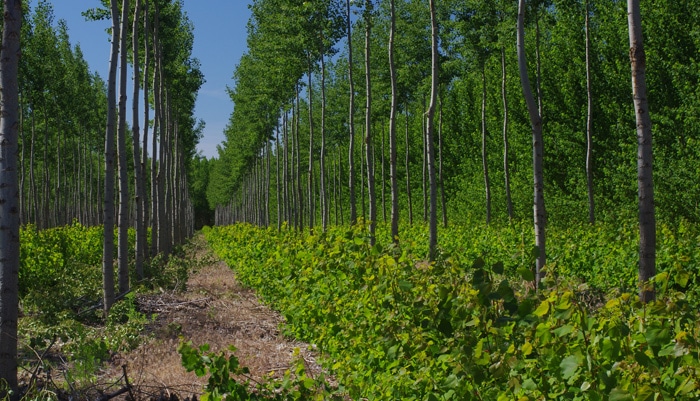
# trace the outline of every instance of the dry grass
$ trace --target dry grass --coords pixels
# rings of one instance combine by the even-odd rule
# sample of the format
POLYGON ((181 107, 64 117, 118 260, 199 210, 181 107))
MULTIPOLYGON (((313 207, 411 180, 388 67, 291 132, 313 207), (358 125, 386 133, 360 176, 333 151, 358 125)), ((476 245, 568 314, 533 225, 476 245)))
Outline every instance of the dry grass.
POLYGON ((223 262, 213 257, 201 237, 194 241, 196 247, 188 252, 188 256, 207 263, 193 263, 200 266, 199 270, 191 273, 186 289, 183 293, 144 295, 138 297, 139 308, 146 313, 156 313, 157 317, 147 328, 144 334, 144 342, 134 351, 115 357, 106 375, 118 378, 121 374, 121 366, 126 364, 130 380, 143 395, 175 392, 182 397, 201 393, 206 380, 186 371, 181 365, 177 348, 181 340, 190 341, 195 345, 209 344, 213 352, 225 351, 231 344, 237 348, 236 354, 242 365, 250 369, 252 377, 257 380, 271 373, 280 377, 292 362, 293 349, 298 347, 307 363, 307 368, 313 376, 321 371, 307 345, 282 336, 278 329, 283 320, 279 314, 262 304, 251 290, 241 287, 231 269, 223 262))

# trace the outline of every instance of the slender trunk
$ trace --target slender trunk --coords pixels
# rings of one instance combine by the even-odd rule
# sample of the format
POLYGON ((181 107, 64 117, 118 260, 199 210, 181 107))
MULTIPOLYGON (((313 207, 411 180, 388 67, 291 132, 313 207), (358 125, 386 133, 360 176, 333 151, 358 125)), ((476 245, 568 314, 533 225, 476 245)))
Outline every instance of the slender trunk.
POLYGON ((283 177, 282 181, 283 185, 283 216, 288 225, 291 223, 291 203, 289 197, 289 152, 288 145, 289 147, 288 136, 289 133, 288 128, 288 113, 286 110, 283 115, 283 132, 282 130, 283 137, 282 141, 283 145, 283 177))
POLYGON ((413 209, 411 191, 410 173, 409 132, 409 123, 408 118, 409 114, 407 108, 405 115, 405 163, 406 185, 406 191, 408 207, 409 221, 409 225, 413 225, 413 209))
POLYGON ((344 214, 343 199, 342 182, 341 184, 343 170, 342 172, 342 149, 339 145, 338 152, 338 180, 337 184, 338 194, 337 200, 339 209, 340 217, 340 225, 344 225, 344 214))
POLYGON ((423 99, 422 130, 422 146, 423 144, 422 153, 422 184, 423 206, 423 222, 426 223, 428 222, 428 194, 427 175, 428 171, 427 158, 427 150, 428 146, 427 141, 427 125, 426 114, 427 116, 426 106, 425 95, 423 99))
POLYGON ((354 146, 354 138, 355 134, 354 119, 355 99, 353 75, 353 60, 351 26, 351 7, 350 9, 351 0, 346 0, 347 18, 346 22, 347 26, 348 62, 349 103, 349 117, 348 121, 349 131, 348 167, 350 215, 350 224, 354 226, 357 222, 357 213, 355 185, 354 146))
POLYGON ((311 56, 308 54, 308 88, 307 86, 308 102, 309 136, 309 147, 308 170, 308 195, 309 217, 309 229, 313 234, 315 214, 315 207, 313 190, 314 186, 313 173, 313 166, 314 162, 313 153, 314 126, 313 111, 313 99, 312 76, 312 67, 311 56))
POLYGON ((266 167, 263 182, 264 180, 265 186, 264 190, 265 210, 265 227, 270 227, 270 167, 270 163, 271 155, 270 157, 271 149, 270 143, 269 139, 266 143, 266 151, 265 149, 266 157, 266 167))
MULTIPOLYGON (((365 147, 366 145, 363 139, 360 157, 361 169, 361 204, 362 218, 365 224, 367 219, 366 208, 366 185, 365 185, 367 177, 365 173, 366 167, 366 160, 367 160, 365 147)), ((362 139, 365 135, 366 126, 363 125, 362 130, 362 139)))
POLYGON ((279 120, 278 118, 276 133, 275 137, 276 143, 275 149, 276 157, 276 193, 277 215, 277 228, 279 232, 281 230, 282 214, 282 209, 283 203, 281 198, 280 181, 280 131, 279 120))
POLYGON ((0 378, 5 384, 0 391, 0 398, 8 398, 12 401, 19 400, 17 375, 18 371, 17 356, 17 324, 19 316, 19 280, 18 275, 20 264, 20 229, 17 159, 19 119, 19 92, 18 75, 20 52, 20 37, 22 14, 22 5, 20 0, 4 0, 3 38, 0 53, 0 95, 2 99, 0 106, 0 152, 3 156, 0 160, 0 220, 3 224, 0 228, 0 378))
POLYGON ((490 182, 488 169, 487 150, 487 138, 486 115, 486 89, 485 66, 485 62, 482 66, 482 105, 481 109, 482 141, 482 162, 484 177, 486 201, 486 223, 489 224, 491 220, 491 199, 490 182))
POLYGON ((385 156, 386 150, 385 141, 385 129, 382 123, 381 140, 381 151, 380 149, 381 156, 380 160, 381 166, 381 194, 382 214, 383 222, 385 225, 387 221, 386 194, 385 165, 385 156))
POLYGON ((25 184, 25 169, 26 165, 25 160, 25 143, 26 145, 24 134, 24 112, 23 97, 19 97, 19 130, 21 149, 19 164, 19 192, 20 196, 19 201, 19 212, 20 226, 27 224, 28 220, 26 214, 26 205, 25 184))
POLYGON ((443 174, 443 160, 442 143, 443 114, 443 104, 441 99, 439 99, 439 117, 438 140, 438 151, 439 163, 438 170, 439 180, 439 184, 441 195, 441 203, 443 226, 446 228, 448 224, 447 215, 446 197, 445 194, 443 174))
POLYGON ((395 52, 396 17, 395 0, 390 0, 390 24, 389 47, 389 65, 391 85, 391 104, 389 126, 390 167, 391 195, 391 237, 393 242, 398 243, 399 225, 398 185, 397 168, 397 151, 396 122, 398 110, 398 95, 396 71, 394 56, 395 52))
POLYGON ((120 294, 126 293, 129 289, 128 250, 128 228, 129 224, 128 213, 129 192, 127 166, 126 135, 127 78, 127 50, 129 11, 129 0, 123 0, 122 15, 121 23, 120 56, 121 63, 120 68, 120 76, 118 134, 118 144, 117 146, 119 174, 119 203, 118 226, 118 271, 119 283, 118 285, 120 294))
POLYGON ((138 27, 140 12, 140 0, 136 0, 132 33, 133 79, 132 132, 133 164, 134 165, 135 195, 134 199, 135 209, 135 217, 134 222, 136 234, 135 249, 135 269, 138 279, 143 279, 143 250, 145 246, 145 228, 143 216, 143 202, 145 198, 141 169, 140 139, 139 110, 140 71, 138 50, 138 27))
POLYGON ((325 62, 325 57, 322 51, 321 56, 321 134, 320 165, 320 194, 321 210, 322 228, 324 232, 327 230, 329 211, 329 207, 327 203, 326 189, 325 160, 325 148, 326 140, 325 136, 326 104, 325 79, 326 79, 325 62))
POLYGON ((147 190, 148 174, 147 170, 148 156, 148 142, 149 120, 150 105, 149 104, 149 85, 150 67, 149 38, 150 34, 149 11, 148 0, 144 0, 144 63, 143 86, 144 116, 144 121, 141 163, 140 171, 141 173, 141 191, 143 212, 142 219, 142 243, 143 245, 141 249, 142 255, 142 260, 146 259, 149 253, 147 241, 147 229, 150 217, 149 210, 149 201, 147 198, 147 190))
POLYGON ((159 194, 158 192, 159 182, 157 162, 162 155, 158 155, 158 150, 157 137, 162 141, 161 124, 161 82, 160 78, 161 60, 159 49, 159 20, 158 5, 156 1, 156 7, 153 43, 154 67, 153 77, 154 115, 154 124, 152 141, 151 160, 151 256, 155 256, 159 251, 158 247, 159 229, 159 215, 160 215, 158 198, 159 194))
POLYGON ((503 116, 503 144, 504 148, 503 153, 503 160, 507 209, 510 222, 514 216, 510 185, 509 162, 508 120, 508 116, 507 85, 506 65, 505 52, 505 48, 501 47, 502 86, 503 116))
POLYGON ((300 147, 301 147, 299 135, 300 125, 299 88, 297 84, 296 89, 296 110, 295 133, 295 137, 296 145, 295 149, 296 153, 297 173, 297 199, 299 223, 298 229, 303 231, 304 223, 304 204, 302 186, 302 179, 300 157, 300 147))
POLYGON ((533 209, 534 219, 535 243, 538 250, 535 272, 535 283, 537 287, 544 274, 543 268, 546 262, 546 240, 545 233, 546 215, 544 201, 543 158, 542 119, 536 102, 532 94, 527 68, 524 39, 524 26, 525 0, 519 0, 519 9, 517 29, 517 41, 518 61, 523 93, 527 106, 532 129, 533 143, 533 171, 534 193, 534 205, 533 209))
POLYGON ((115 149, 114 149, 116 117, 115 111, 116 107, 116 77, 120 26, 119 21, 119 12, 117 0, 111 0, 112 32, 111 52, 108 83, 108 98, 107 123, 105 139, 105 167, 103 225, 104 223, 103 268, 103 304, 105 316, 108 314, 115 298, 113 257, 114 243, 114 190, 115 176, 114 167, 115 149))
POLYGON ((590 65, 590 37, 589 14, 589 2, 586 0, 585 5, 585 52, 586 74, 587 102, 586 137, 586 170, 589 218, 589 223, 595 224, 595 212, 593 178, 592 134, 592 109, 593 105, 591 76, 590 65))
POLYGON ((646 57, 643 42, 642 26, 639 0, 628 0, 628 17, 630 48, 630 54, 633 96, 636 119, 638 149, 637 153, 639 226, 640 237, 639 250, 639 280, 640 286, 639 295, 642 302, 646 303, 655 300, 655 292, 653 284, 648 281, 656 275, 655 261, 656 257, 656 228, 654 198, 653 179, 652 126, 649 112, 645 74, 646 66, 646 57))
POLYGON ((433 137, 434 137, 434 118, 437 101, 438 81, 439 66, 438 61, 439 56, 438 51, 438 25, 435 7, 435 0, 429 0, 431 20, 432 55, 431 72, 432 70, 431 86, 431 97, 427 115, 426 141, 427 149, 430 191, 430 220, 429 225, 430 229, 429 250, 429 257, 431 261, 435 259, 437 247, 437 187, 435 167, 435 157, 433 137))
POLYGON ((366 87, 366 93, 365 140, 367 164, 368 189, 369 203, 369 228, 371 240, 370 241, 373 246, 376 240, 375 235, 377 215, 376 206, 375 181, 373 159, 373 154, 371 128, 371 115, 372 107, 371 84, 371 66, 370 62, 371 58, 371 39, 372 11, 373 5, 371 0, 366 0, 366 5, 365 16, 366 20, 365 43, 365 65, 366 87))
POLYGON ((36 114, 34 110, 32 110, 32 119, 31 123, 32 125, 31 129, 30 162, 30 184, 32 207, 32 213, 33 215, 31 220, 34 224, 38 226, 38 221, 39 216, 38 203, 37 187, 35 175, 35 137, 36 129, 35 114, 36 114))

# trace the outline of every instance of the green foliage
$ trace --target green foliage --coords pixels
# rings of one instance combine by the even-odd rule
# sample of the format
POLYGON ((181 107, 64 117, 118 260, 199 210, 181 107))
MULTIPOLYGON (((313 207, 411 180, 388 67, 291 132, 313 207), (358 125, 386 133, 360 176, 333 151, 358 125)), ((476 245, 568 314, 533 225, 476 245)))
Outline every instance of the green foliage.
MULTIPOLYGON (((238 277, 286 316, 286 333, 317 345, 325 357, 326 368, 336 376, 353 399, 454 400, 487 399, 646 399, 697 398, 700 394, 699 320, 697 290, 692 280, 697 271, 696 250, 685 245, 697 242, 696 228, 687 224, 675 230, 666 227, 668 239, 660 242, 664 271, 655 278, 659 301, 643 306, 625 289, 613 291, 599 308, 585 300, 589 285, 580 283, 580 273, 590 269, 600 275, 611 273, 626 262, 630 276, 635 272, 633 240, 630 227, 595 226, 570 227, 553 237, 561 243, 550 250, 565 249, 554 255, 541 291, 534 294, 531 280, 534 257, 524 228, 512 226, 496 230, 485 226, 454 227, 442 232, 443 251, 434 263, 425 261, 427 230, 416 225, 401 233, 401 247, 391 244, 384 230, 373 247, 363 228, 334 228, 323 234, 303 235, 289 231, 264 230, 245 225, 214 228, 204 232, 217 254, 236 270, 238 277), (598 257, 588 260, 585 250, 598 257), (621 242, 610 239, 621 235, 621 242)), ((597 278, 600 285, 608 275, 597 278)))
POLYGON ((20 269, 19 273, 20 295, 26 313, 37 313, 49 323, 57 317, 61 311, 77 311, 86 305, 99 301, 101 274, 99 267, 101 263, 103 232, 102 226, 86 227, 74 222, 74 225, 39 231, 34 225, 25 226, 20 232, 20 269))
POLYGON ((285 372, 283 380, 275 380, 270 376, 259 382, 254 382, 250 376, 248 368, 241 366, 239 360, 234 354, 236 350, 234 346, 229 347, 228 352, 210 353, 208 344, 204 344, 196 348, 189 342, 182 342, 178 348, 183 366, 190 372, 194 371, 197 376, 203 376, 209 373, 209 379, 201 399, 207 401, 272 400, 318 400, 339 399, 333 390, 322 375, 314 377, 307 375, 304 359, 300 355, 298 347, 294 351, 295 360, 292 367, 285 372))

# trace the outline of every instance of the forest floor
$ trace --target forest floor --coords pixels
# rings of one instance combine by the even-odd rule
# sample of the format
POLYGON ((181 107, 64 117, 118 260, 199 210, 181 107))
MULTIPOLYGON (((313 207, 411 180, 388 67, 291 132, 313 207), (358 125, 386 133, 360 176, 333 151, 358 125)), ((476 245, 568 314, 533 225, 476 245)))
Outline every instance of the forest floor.
POLYGON ((253 383, 271 375, 282 377, 287 369, 292 365, 294 349, 299 348, 308 372, 314 376, 322 371, 308 345, 283 336, 279 329, 284 320, 280 314, 263 304, 252 290, 242 287, 236 279, 235 273, 211 251, 202 235, 198 234, 187 247, 185 257, 194 269, 190 272, 185 288, 179 291, 137 295, 136 299, 141 312, 154 316, 142 334, 142 343, 135 349, 127 353, 115 355, 103 374, 105 378, 120 378, 125 365, 130 383, 134 386, 135 398, 148 399, 170 399, 174 393, 178 399, 201 395, 207 378, 188 373, 182 365, 177 349, 181 341, 191 341, 194 346, 209 344, 211 353, 225 351, 232 345, 236 348, 235 355, 239 358, 241 365, 250 368, 250 379, 253 383))

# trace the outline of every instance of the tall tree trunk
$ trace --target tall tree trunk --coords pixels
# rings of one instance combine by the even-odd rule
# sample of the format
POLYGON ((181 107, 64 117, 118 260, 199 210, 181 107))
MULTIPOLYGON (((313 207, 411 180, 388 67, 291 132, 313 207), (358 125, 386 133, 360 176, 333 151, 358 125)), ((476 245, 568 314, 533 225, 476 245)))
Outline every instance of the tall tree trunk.
POLYGON ((408 209, 409 225, 413 225, 413 208, 411 191, 410 172, 409 134, 409 123, 408 119, 409 115, 408 109, 407 107, 405 115, 405 163, 406 185, 406 193, 407 197, 408 209))
POLYGON ((288 112, 284 110, 283 119, 283 132, 282 130, 283 137, 282 141, 283 145, 283 177, 282 181, 283 185, 283 217, 289 226, 291 223, 291 204, 289 196, 289 143, 288 138, 289 134, 288 119, 288 112))
POLYGON ((325 57, 322 51, 321 54, 321 134, 320 165, 320 194, 321 210, 322 228, 324 232, 327 230, 329 214, 329 207, 327 202, 326 187, 325 147, 326 145, 325 131, 326 115, 326 97, 325 84, 326 76, 325 57))
POLYGON ((439 67, 438 40, 438 25, 435 7, 435 0, 430 0, 431 31, 432 45, 431 43, 432 54, 431 71, 432 75, 431 80, 431 95, 430 102, 427 114, 427 124, 425 141, 427 147, 430 193, 430 213, 429 230, 430 234, 429 245, 429 257, 431 261, 435 259, 437 247, 437 186, 435 166, 435 157, 433 137, 434 137, 434 118, 437 101, 439 67))
POLYGON ((380 149, 381 156, 380 160, 381 166, 381 195, 382 213, 383 223, 387 222, 386 193, 385 167, 385 156, 386 150, 385 129, 382 123, 381 140, 381 151, 380 149))
POLYGON ((348 58, 348 72, 349 94, 349 120, 348 118, 349 134, 348 165, 349 187, 350 219, 350 224, 354 226, 357 222, 357 211, 355 185, 354 148, 355 141, 354 139, 355 133, 354 118, 355 100, 353 74, 353 66, 351 10, 351 0, 346 1, 347 14, 346 18, 347 32, 348 58))
POLYGON ((282 207, 284 204, 281 199, 280 176, 280 129, 279 120, 278 118, 275 137, 276 143, 275 149, 276 157, 276 193, 277 215, 277 228, 279 232, 281 230, 282 216, 282 207))
POLYGON ((161 141, 163 136, 161 132, 161 87, 160 72, 162 59, 159 50, 159 18, 158 5, 156 1, 155 18, 155 24, 153 28, 153 45, 154 67, 153 78, 154 116, 154 125, 152 139, 151 162, 151 256, 155 256, 158 253, 159 223, 160 210, 159 212, 158 192, 159 184, 157 161, 162 155, 158 156, 158 137, 161 141))
POLYGON ((129 221, 128 214, 129 194, 127 164, 126 137, 126 117, 127 95, 127 51, 129 12, 129 0, 123 0, 121 26, 120 53, 120 78, 118 142, 117 149, 118 154, 119 178, 119 203, 118 226, 118 260, 119 294, 126 293, 129 289, 129 281, 128 238, 128 233, 129 221))
POLYGON ((427 183, 428 165, 427 149, 428 145, 426 141, 427 137, 427 125, 426 114, 427 116, 425 96, 424 94, 423 101, 422 128, 421 126, 422 133, 422 152, 422 184, 423 206, 423 222, 426 223, 428 222, 428 187, 427 183))
POLYGON ((0 398, 8 397, 12 401, 19 400, 17 373, 17 326, 19 314, 19 286, 18 275, 20 262, 19 197, 17 161, 19 118, 19 92, 18 75, 20 52, 20 36, 22 16, 22 5, 20 0, 4 0, 4 8, 2 46, 0 53, 0 117, 0 155, 0 200, 0 220, 3 224, 0 228, 0 379, 6 383, 7 387, 0 390, 0 398))
POLYGON ((397 169, 397 153, 396 122, 398 110, 398 94, 396 73, 395 60, 394 61, 395 49, 396 19, 395 0, 390 0, 390 24, 389 47, 389 65, 391 85, 391 104, 389 126, 390 167, 391 195, 391 237, 393 242, 398 243, 399 225, 398 184, 397 169))
MULTIPOLYGON (((141 6, 140 0, 136 0, 132 33, 133 79, 132 130, 132 140, 135 189, 135 229, 136 233, 135 250, 135 268, 136 274, 139 279, 143 279, 143 250, 146 246, 145 239, 145 228, 143 214, 143 205, 145 198, 145 188, 143 182, 141 170, 140 137, 139 114, 139 101, 140 79, 138 27, 141 6)), ((145 107, 149 107, 146 102, 145 107)), ((149 124, 146 120, 145 125, 149 124)))
POLYGON ((442 142, 443 134, 443 103, 440 97, 439 102, 439 112, 438 145, 438 151, 439 163, 438 170, 439 180, 439 184, 441 195, 441 205, 443 225, 446 228, 448 224, 446 200, 444 184, 443 167, 443 151, 442 153, 443 145, 442 147, 443 141, 442 142))
POLYGON ((304 204, 302 186, 302 179, 300 157, 300 147, 301 147, 299 135, 300 127, 300 112, 299 87, 297 84, 296 89, 296 106, 295 137, 296 145, 295 149, 296 153, 297 181, 297 199, 299 223, 298 229, 301 231, 304 227, 304 204))
POLYGON ((518 61, 523 93, 526 102, 531 123, 533 140, 533 159, 534 205, 533 209, 534 215, 535 244, 538 250, 538 256, 536 262, 535 279, 537 287, 544 274, 542 269, 546 262, 546 241, 545 232, 546 216, 544 200, 542 120, 538 106, 533 96, 528 75, 524 39, 524 26, 525 0, 519 0, 519 8, 517 28, 517 43, 518 61))
POLYGON ((507 97, 507 79, 506 66, 505 47, 501 47, 501 57, 502 79, 501 88, 502 92, 503 112, 503 161, 506 197, 508 216, 511 222, 514 216, 513 211, 513 207, 510 184, 509 161, 508 120, 508 113, 509 111, 507 97))
POLYGON ((150 217, 149 210, 149 200, 147 196, 147 188, 148 176, 146 167, 148 162, 148 146, 149 114, 150 110, 149 99, 150 53, 149 43, 150 29, 148 0, 144 0, 144 33, 143 37, 144 43, 144 63, 143 86, 144 114, 144 123, 141 162, 140 170, 141 176, 141 191, 143 212, 142 217, 142 243, 143 245, 141 249, 143 261, 148 255, 147 232, 150 217))
POLYGON ((37 187, 35 175, 35 141, 36 125, 35 116, 36 112, 32 109, 32 118, 30 154, 30 169, 29 173, 30 177, 30 185, 32 208, 32 217, 31 221, 39 227, 38 221, 39 217, 38 202, 37 187))
POLYGON ((371 66, 370 62, 371 58, 371 37, 372 15, 373 5, 371 0, 366 0, 365 19, 366 26, 365 35, 365 65, 366 87, 365 139, 367 166, 368 189, 369 203, 369 228, 371 240, 370 241, 373 246, 376 240, 375 235, 377 214, 376 205, 375 182, 373 159, 373 153, 371 129, 371 115, 372 107, 371 84, 371 66))
POLYGON ((592 108, 593 104, 592 93, 592 87, 590 65, 590 36, 589 13, 589 1, 585 0, 585 52, 586 74, 587 102, 586 137, 586 172, 589 216, 589 223, 595 224, 595 212, 593 178, 592 134, 592 108))
POLYGON ((656 230, 653 182, 652 124, 649 112, 645 75, 646 65, 646 58, 643 41, 641 16, 639 0, 628 0, 627 4, 630 47, 630 57, 632 74, 632 86, 636 121, 638 149, 637 153, 639 226, 640 237, 639 250, 639 264, 640 300, 645 303, 655 300, 655 290, 649 280, 655 276, 656 272, 655 264, 656 254, 656 230))
POLYGON ((489 173, 488 169, 487 148, 487 138, 486 115, 486 92, 485 61, 482 67, 482 105, 481 109, 482 141, 482 163, 484 178, 486 202, 486 223, 489 224, 491 220, 491 195, 489 173))
POLYGON ((105 167, 103 225, 104 223, 103 266, 103 304, 105 316, 108 314, 115 298, 113 257, 114 245, 114 193, 115 173, 114 162, 115 154, 116 96, 116 78, 120 32, 118 0, 111 0, 112 33, 111 52, 108 82, 108 98, 107 123, 105 139, 105 167))
POLYGON ((314 162, 313 153, 314 128, 313 109, 313 99, 312 76, 312 65, 311 56, 308 54, 308 84, 307 91, 308 97, 309 141, 308 175, 308 195, 309 217, 309 229, 313 234, 315 214, 314 192, 313 167, 314 162))

